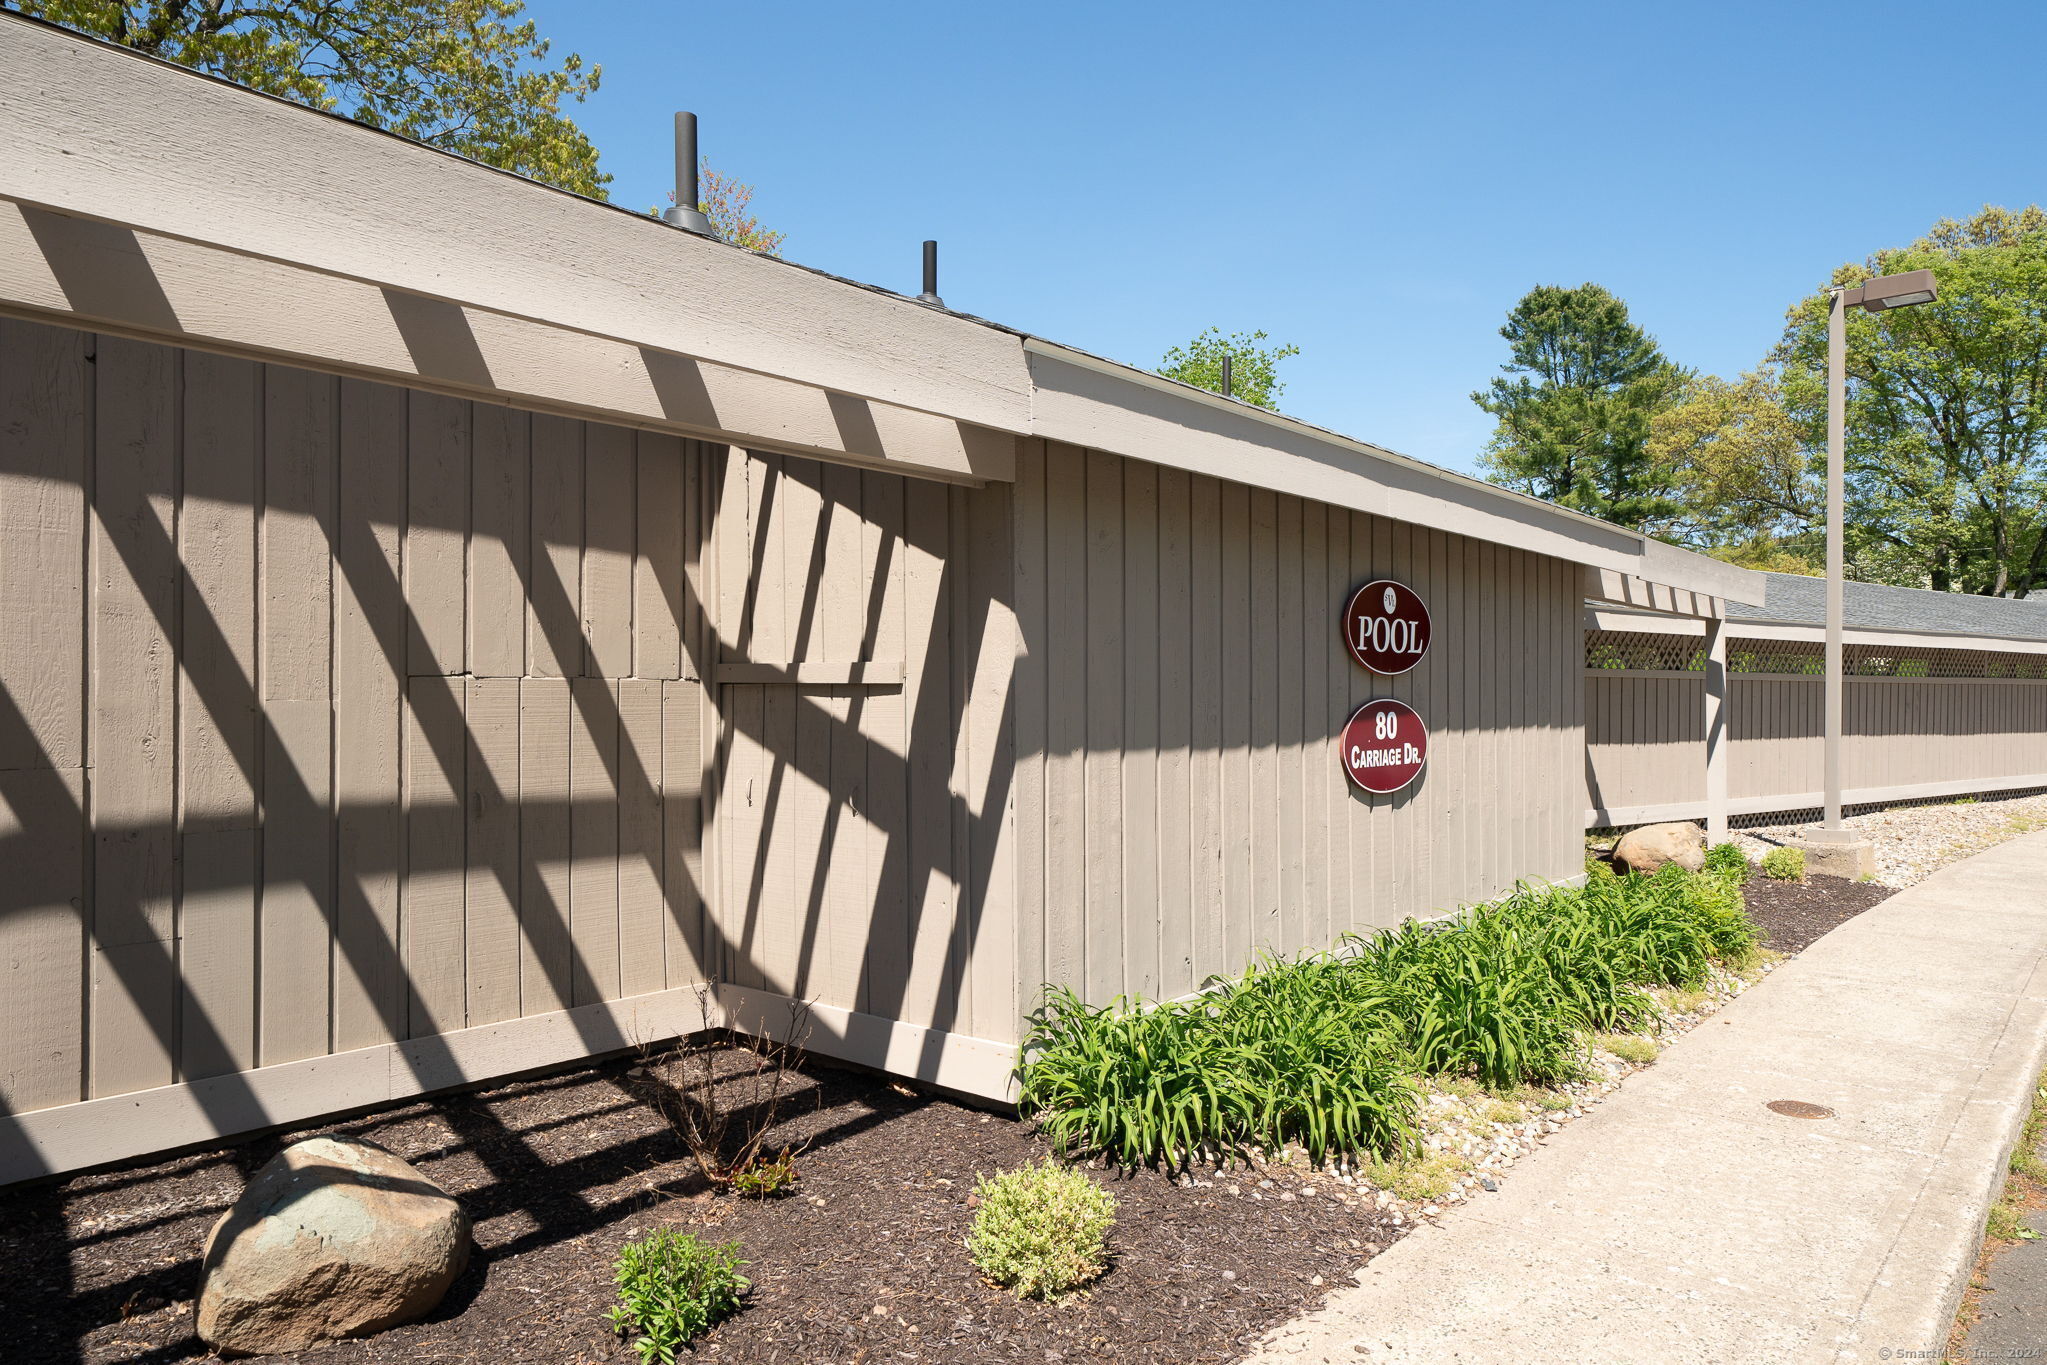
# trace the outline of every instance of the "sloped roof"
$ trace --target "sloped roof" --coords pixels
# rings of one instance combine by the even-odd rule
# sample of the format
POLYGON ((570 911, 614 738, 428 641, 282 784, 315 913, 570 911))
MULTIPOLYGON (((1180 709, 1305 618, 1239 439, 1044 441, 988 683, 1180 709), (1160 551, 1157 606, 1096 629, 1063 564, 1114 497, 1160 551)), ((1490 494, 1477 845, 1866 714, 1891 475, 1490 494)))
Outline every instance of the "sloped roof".
MULTIPOLYGON (((1844 584, 1844 619, 1848 628, 2006 638, 2047 642, 2047 600, 2001 598, 1852 582, 1844 584)), ((1823 578, 1768 572, 1764 605, 1752 606, 1730 601, 1726 608, 1729 619, 1823 627, 1825 623, 1826 584, 1823 578)))

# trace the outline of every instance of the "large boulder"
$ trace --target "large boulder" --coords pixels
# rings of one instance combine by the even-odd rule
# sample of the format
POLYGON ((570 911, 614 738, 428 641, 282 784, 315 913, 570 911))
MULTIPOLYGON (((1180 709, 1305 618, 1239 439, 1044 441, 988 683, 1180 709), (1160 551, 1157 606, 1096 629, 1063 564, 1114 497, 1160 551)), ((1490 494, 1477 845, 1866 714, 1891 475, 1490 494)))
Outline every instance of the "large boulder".
POLYGON ((436 1306, 467 1264, 471 1240, 468 1219, 454 1199, 401 1158, 362 1139, 325 1135, 298 1142, 264 1166, 210 1234, 202 1266, 196 1327, 200 1336, 226 1356, 292 1352, 343 1338, 361 1336, 422 1317, 436 1306))
POLYGON ((1674 862, 1690 871, 1698 872, 1704 868, 1705 833, 1701 827, 1689 822, 1672 822, 1641 827, 1628 832, 1618 842, 1613 855, 1614 861, 1633 871, 1652 874, 1666 864, 1674 862))

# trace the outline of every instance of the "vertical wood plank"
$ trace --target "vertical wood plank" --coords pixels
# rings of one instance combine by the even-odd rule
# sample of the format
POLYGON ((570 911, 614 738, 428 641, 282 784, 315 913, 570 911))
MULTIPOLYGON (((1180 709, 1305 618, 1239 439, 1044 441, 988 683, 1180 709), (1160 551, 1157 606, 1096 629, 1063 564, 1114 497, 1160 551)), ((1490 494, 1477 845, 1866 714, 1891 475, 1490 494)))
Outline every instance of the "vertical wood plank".
POLYGON ((469 545, 468 592, 469 667, 476 677, 516 678, 525 672, 528 558, 532 516, 528 501, 531 487, 529 414, 502 406, 479 402, 472 407, 471 537, 469 545))
POLYGON ((571 795, 571 940, 575 1006, 618 998, 620 991, 619 853, 619 795, 616 778, 619 762, 618 698, 614 682, 607 679, 583 678, 573 680, 570 773, 571 795))
POLYGON ((1197 984, 1224 969, 1225 920, 1231 909, 1226 899, 1223 725, 1223 574, 1222 485, 1214 479, 1199 475, 1191 480, 1189 499, 1190 592, 1188 642, 1190 680, 1188 793, 1192 924, 1191 982, 1197 984))
POLYGON ((1251 950, 1273 946, 1279 943, 1282 900, 1278 760, 1279 729, 1277 496, 1269 490, 1253 488, 1249 496, 1250 559, 1249 646, 1251 677, 1249 712, 1250 758, 1249 821, 1252 829, 1251 950))
POLYGON ((1194 828, 1197 816, 1190 806, 1190 755, 1192 687, 1192 480, 1185 470, 1161 470, 1158 491, 1158 605, 1156 639, 1158 658, 1158 844, 1161 995, 1172 997, 1195 989, 1194 948, 1197 919, 1194 828))
POLYGON ((521 962, 519 898, 522 882, 520 854, 519 680, 512 678, 471 678, 466 680, 466 844, 464 896, 464 947, 467 1026, 492 1023, 520 1016, 521 962))
MULTIPOLYGON (((913 890, 910 878, 911 817, 904 690, 886 689, 866 697, 864 726, 872 741, 866 800, 878 826, 874 917, 868 933, 866 952, 866 1009, 887 1015, 901 1004, 907 980, 913 890)), ((862 497, 870 548, 864 553, 873 568, 869 592, 879 603, 871 630, 870 657, 906 659, 904 506, 906 481, 893 475, 862 474, 862 497)))
POLYGON ((637 482, 634 433, 622 428, 591 422, 585 436, 584 552, 581 618, 586 647, 582 672, 590 677, 617 678, 632 673, 633 570, 635 551, 634 495, 637 482))
POLYGON ((1328 874, 1331 852, 1327 778, 1332 770, 1327 760, 1336 725, 1329 715, 1327 645, 1342 604, 1326 605, 1329 554, 1327 512, 1322 504, 1307 501, 1301 505, 1300 554, 1301 647, 1297 653, 1302 670, 1292 786, 1301 793, 1301 909, 1296 947, 1319 949, 1331 944, 1332 897, 1328 874))
POLYGON ((335 537, 334 714, 335 739, 336 899, 335 1048, 341 1052, 401 1038, 406 1005, 399 960, 400 873, 403 844, 401 757, 405 730, 402 679, 409 623, 401 588, 401 539, 405 522, 407 401, 403 389, 353 379, 339 385, 340 418, 339 499, 335 537))
POLYGON ((1254 860, 1252 727, 1254 650, 1250 494, 1244 485, 1224 483, 1220 494, 1220 634, 1218 654, 1222 673, 1220 717, 1224 888, 1221 973, 1236 973, 1248 965, 1259 927, 1254 860))
POLYGON ((173 838, 175 787, 175 655, 170 629, 180 582, 176 553, 176 490, 181 370, 178 351, 105 336, 97 344, 93 487, 92 594, 88 693, 94 839, 91 1095, 108 1095, 165 1084, 173 1078, 173 838))
POLYGON ((320 1055, 331 1047, 332 903, 332 712, 330 699, 333 543, 338 380, 273 365, 266 370, 264 502, 262 521, 261 689, 270 730, 263 763, 264 799, 260 1051, 264 1065, 320 1055))
POLYGON ((9 897, 0 919, 0 1038, 5 1040, 9 1064, 0 1070, 0 1110, 16 1113, 80 1100, 86 1093, 91 944, 85 781, 88 641, 94 623, 88 607, 88 544, 99 536, 85 498, 94 457, 89 432, 93 401, 92 335, 0 317, 0 843, 17 851, 8 863, 9 897))
POLYGON ((633 590, 634 674, 642 678, 670 679, 681 677, 685 569, 684 530, 686 456, 681 439, 664 434, 638 432, 638 454, 635 508, 637 519, 633 590))
POLYGON ((945 999, 959 886, 953 862, 950 774, 953 755, 950 627, 954 586, 949 571, 951 512, 947 487, 915 479, 906 486, 904 512, 906 669, 905 704, 909 713, 909 946, 903 1020, 922 1027, 937 1024, 951 1004, 945 999))
POLYGON ((626 997, 656 991, 664 987, 665 919, 663 897, 664 860, 661 779, 663 756, 662 723, 662 682, 657 679, 629 679, 619 682, 620 743, 619 916, 621 991, 626 997))
POLYGON ((570 1008, 574 992, 570 969, 571 864, 570 767, 570 686, 565 680, 530 678, 520 683, 520 856, 521 1000, 523 1014, 539 1014, 570 1008))
POLYGON ((541 677, 562 677, 580 674, 584 649, 581 623, 584 501, 583 474, 584 423, 552 415, 536 414, 531 417, 531 474, 529 562, 532 572, 527 594, 528 673, 541 677))
POLYGON ((1130 460, 1124 464, 1124 519, 1121 574, 1123 589, 1121 641, 1123 651, 1122 724, 1122 807, 1117 816, 1123 834, 1124 990, 1155 1000, 1161 994, 1161 936, 1164 931, 1159 889, 1160 808, 1158 798, 1159 682, 1162 635, 1159 629, 1160 549, 1157 466, 1130 460))
POLYGON ((966 639, 973 648, 968 695, 968 753, 965 817, 972 823, 972 910, 966 925, 972 1015, 966 1020, 975 1036, 1014 1042, 1020 1035, 1025 995, 1037 982, 1020 980, 1016 948, 1015 860, 1017 844, 1013 819, 1014 763, 1013 703, 1018 645, 1013 602, 1012 493, 1007 487, 996 485, 968 494, 967 569, 973 604, 966 639))
POLYGON ((1275 869, 1278 879, 1278 895, 1271 933, 1287 952, 1306 945, 1305 826, 1302 750, 1304 688, 1303 509, 1299 498, 1281 497, 1275 500, 1275 615, 1274 772, 1276 784, 1275 869))
POLYGON ((460 1029, 466 1018, 465 870, 467 861, 467 695, 463 680, 435 675, 408 679, 404 763, 407 864, 401 903, 402 967, 408 986, 407 1037, 417 1038, 460 1029))
POLYGON ((256 1066, 257 792, 262 736, 255 692, 257 510, 262 500, 262 369, 257 364, 194 351, 185 353, 183 492, 179 518, 180 558, 184 568, 179 696, 180 838, 178 1077, 187 1081, 256 1066))
POLYGON ((13 714, 0 731, 0 771, 39 768, 79 768, 85 763, 86 627, 86 561, 90 394, 89 333, 0 317, 0 624, 7 647, 0 649, 0 688, 13 714))
MULTIPOLYGON (((823 919, 813 932, 824 1000, 857 1010, 864 1004, 866 947, 874 912, 873 833, 864 810, 868 782, 866 738, 862 732, 867 697, 863 689, 832 688, 798 702, 825 723, 825 743, 810 761, 820 765, 826 804, 820 823, 822 858, 817 874, 823 881, 823 919)), ((817 533, 823 547, 821 579, 804 588, 817 605, 811 657, 838 661, 862 658, 874 582, 863 519, 861 472, 845 466, 824 466, 819 470, 822 504, 817 533)))
POLYGON ((1096 1003, 1106 1002, 1125 988, 1122 883, 1123 632, 1124 628, 1121 536, 1124 532, 1123 459, 1103 452, 1087 453, 1086 485, 1087 585, 1085 783, 1086 816, 1087 998, 1096 1003))
POLYGON ((662 721, 661 738, 663 901, 665 984, 671 990, 705 981, 711 966, 704 942, 701 795, 704 772, 702 730, 701 684, 691 679, 661 682, 662 721))
POLYGON ((405 599, 414 621, 410 642, 408 671, 412 676, 457 675, 467 671, 466 567, 470 509, 471 405, 466 401, 420 391, 409 391, 407 514, 403 551, 405 599))
POLYGON ((1086 599, 1088 563, 1086 461, 1083 451, 1056 443, 1047 447, 1045 468, 1047 648, 1045 783, 1046 833, 1046 948, 1048 981, 1085 992, 1089 920, 1083 859, 1073 853, 1086 847, 1085 751, 1087 743, 1086 620, 1072 605, 1086 599))

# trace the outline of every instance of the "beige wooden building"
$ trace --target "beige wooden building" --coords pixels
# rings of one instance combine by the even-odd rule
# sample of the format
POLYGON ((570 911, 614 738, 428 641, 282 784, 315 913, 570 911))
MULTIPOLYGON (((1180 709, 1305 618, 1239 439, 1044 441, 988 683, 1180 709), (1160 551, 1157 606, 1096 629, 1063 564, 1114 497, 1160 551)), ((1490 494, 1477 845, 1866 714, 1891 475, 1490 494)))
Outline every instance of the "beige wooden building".
POLYGON ((1095 998, 1184 994, 1264 948, 1292 950, 1580 872, 1586 797, 1583 603, 1590 597, 1718 631, 1729 602, 1761 602, 1761 577, 1322 430, 978 320, 751 253, 25 20, 0 14, 0 546, 0 1180, 75 1168, 573 1060, 722 1023, 773 1031, 793 999, 816 1001, 815 1049, 987 1098, 1009 1095, 1019 1030, 1046 981, 1095 998), (1386 695, 1412 704, 1431 730, 1424 774, 1399 794, 1367 797, 1340 770, 1336 737, 1359 704, 1386 695), (1381 577, 1413 587, 1433 617, 1433 644, 1411 673, 1380 677, 1350 660, 1337 618, 1353 588, 1381 577))

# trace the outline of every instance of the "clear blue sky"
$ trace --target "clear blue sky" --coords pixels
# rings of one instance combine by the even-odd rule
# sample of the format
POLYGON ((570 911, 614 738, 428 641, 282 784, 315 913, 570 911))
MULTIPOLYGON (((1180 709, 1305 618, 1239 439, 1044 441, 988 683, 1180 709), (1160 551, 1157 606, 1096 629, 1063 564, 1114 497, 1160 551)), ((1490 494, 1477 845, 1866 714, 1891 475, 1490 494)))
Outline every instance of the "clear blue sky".
POLYGON ((712 164, 753 183, 762 221, 787 232, 786 257, 914 294, 922 238, 941 240, 943 294, 951 306, 1140 366, 1207 326, 1268 332, 1303 349, 1283 367, 1285 411, 1400 451, 1466 469, 1491 429, 1469 398, 1506 356, 1498 324, 1532 284, 1596 281, 1618 293, 1676 361, 1729 376, 1755 364, 1777 337, 1784 309, 1840 262, 1913 239, 1939 217, 2047 199, 2047 6, 2032 0, 1971 4, 1850 3, 1176 4, 799 3, 724 5, 537 0, 542 33, 604 67, 602 90, 575 113, 602 151, 616 201, 643 208, 670 187, 669 112, 696 109, 712 164), (1876 158, 1906 163, 1909 174, 1871 173, 1876 158))

